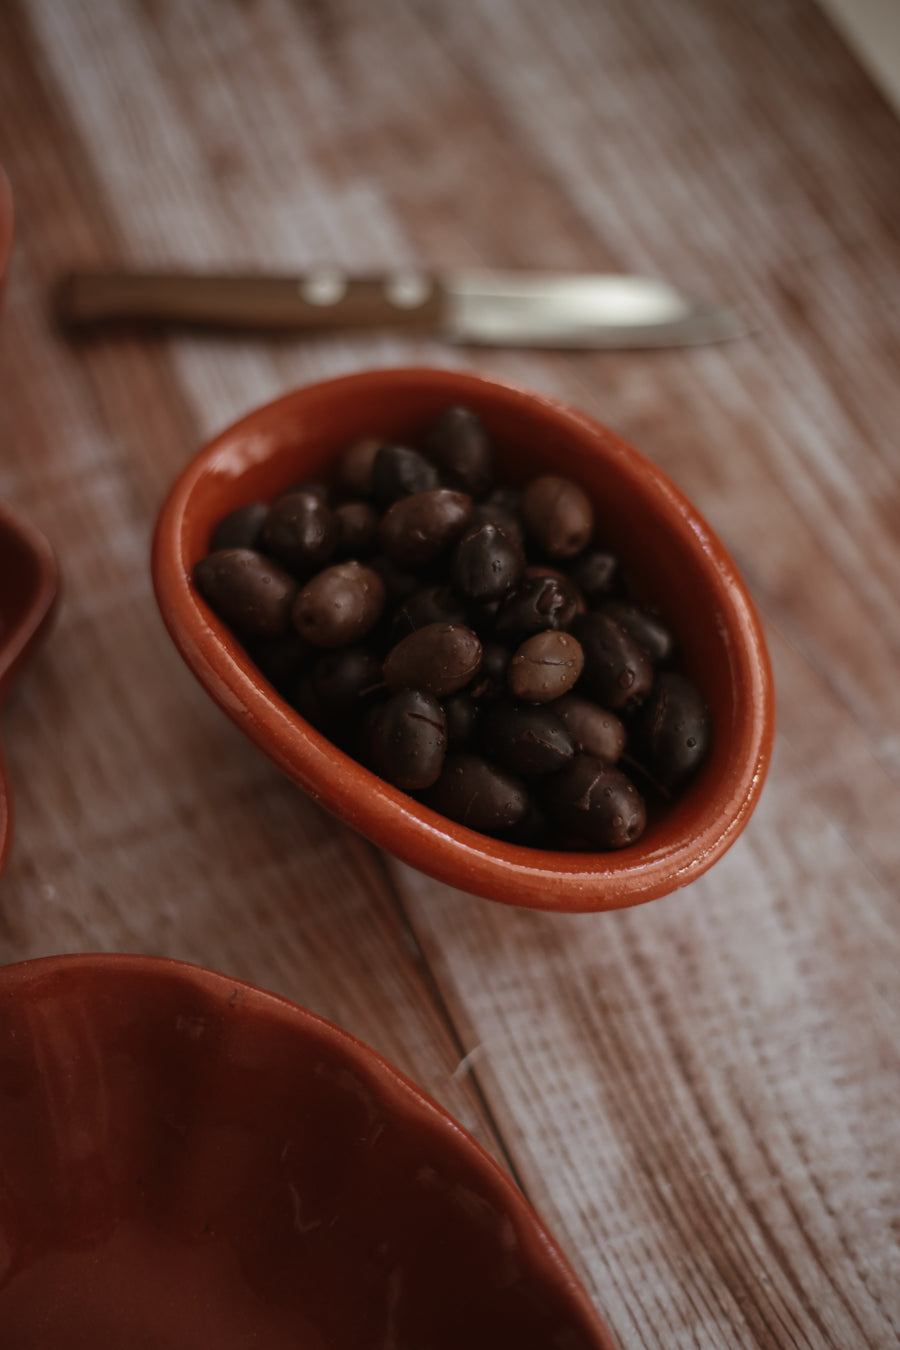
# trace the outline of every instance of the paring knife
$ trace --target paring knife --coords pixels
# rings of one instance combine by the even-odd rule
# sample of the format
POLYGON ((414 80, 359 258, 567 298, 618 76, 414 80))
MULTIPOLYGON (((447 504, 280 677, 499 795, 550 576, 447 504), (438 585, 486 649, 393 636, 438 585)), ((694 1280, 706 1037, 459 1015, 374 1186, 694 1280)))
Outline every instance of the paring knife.
POLYGON ((741 336, 747 327, 733 308, 692 303, 666 282, 642 276, 499 271, 465 271, 441 277, 410 270, 373 277, 353 277, 333 267, 322 267, 300 276, 232 275, 116 272, 76 272, 62 280, 56 295, 57 317, 70 328, 112 322, 239 329, 298 330, 309 332, 382 329, 437 334, 453 342, 484 345, 559 348, 649 348, 703 343, 741 336))

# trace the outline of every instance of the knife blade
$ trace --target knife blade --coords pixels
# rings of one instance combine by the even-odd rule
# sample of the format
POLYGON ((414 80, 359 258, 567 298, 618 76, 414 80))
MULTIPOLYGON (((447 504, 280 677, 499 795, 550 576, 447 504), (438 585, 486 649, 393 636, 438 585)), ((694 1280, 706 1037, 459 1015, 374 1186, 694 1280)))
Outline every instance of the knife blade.
POLYGON ((747 328, 737 311, 724 305, 693 303, 667 282, 646 276, 474 270, 439 276, 416 271, 400 271, 371 277, 351 276, 334 267, 322 267, 299 276, 158 273, 115 271, 76 271, 63 279, 54 298, 57 317, 69 328, 118 323, 244 329, 316 331, 389 330, 434 334, 461 344, 551 348, 648 348, 712 342, 741 336, 747 328))

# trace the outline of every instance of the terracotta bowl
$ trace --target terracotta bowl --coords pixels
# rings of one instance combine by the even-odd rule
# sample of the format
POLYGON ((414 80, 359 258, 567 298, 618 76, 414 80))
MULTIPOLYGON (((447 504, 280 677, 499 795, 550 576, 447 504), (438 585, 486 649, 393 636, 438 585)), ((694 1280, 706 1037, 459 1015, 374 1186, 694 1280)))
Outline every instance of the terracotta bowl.
POLYGON ((472 374, 431 369, 371 371, 300 389, 252 413, 224 432, 196 456, 175 483, 158 520, 153 555, 155 589, 164 620, 188 665, 220 706, 293 781, 342 819, 407 863, 452 885, 506 903, 543 909, 595 911, 637 904, 683 886, 708 869, 742 832, 759 797, 771 753, 774 716, 771 672, 757 615, 729 554, 691 504, 650 462, 605 427, 549 398, 472 374), (641 591, 656 601, 679 635, 685 668, 710 704, 714 737, 711 755, 684 795, 629 848, 613 853, 546 852, 498 842, 441 817, 376 777, 333 746, 279 698, 229 631, 192 589, 192 565, 206 553, 214 524, 239 504, 272 497, 298 478, 322 478, 345 443, 366 434, 415 439, 439 409, 460 402, 480 413, 497 440, 500 475, 516 481, 551 468, 577 479, 593 498, 604 537, 621 558, 641 591))
POLYGON ((612 1350, 612 1342, 559 1250, 515 1186, 457 1123, 379 1056, 339 1029, 283 999, 199 968, 153 957, 59 956, 0 969, 0 1325, 4 1350, 86 1350, 90 1348, 264 1350, 499 1350, 612 1350))

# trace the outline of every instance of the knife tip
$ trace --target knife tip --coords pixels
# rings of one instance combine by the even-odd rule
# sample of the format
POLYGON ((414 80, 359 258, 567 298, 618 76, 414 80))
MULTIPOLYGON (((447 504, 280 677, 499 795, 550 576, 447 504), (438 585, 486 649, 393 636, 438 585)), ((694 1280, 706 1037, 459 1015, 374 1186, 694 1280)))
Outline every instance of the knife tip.
POLYGON ((684 321, 681 337, 683 342, 700 344, 708 342, 729 341, 751 335, 755 329, 743 312, 734 307, 711 304, 694 306, 684 321))

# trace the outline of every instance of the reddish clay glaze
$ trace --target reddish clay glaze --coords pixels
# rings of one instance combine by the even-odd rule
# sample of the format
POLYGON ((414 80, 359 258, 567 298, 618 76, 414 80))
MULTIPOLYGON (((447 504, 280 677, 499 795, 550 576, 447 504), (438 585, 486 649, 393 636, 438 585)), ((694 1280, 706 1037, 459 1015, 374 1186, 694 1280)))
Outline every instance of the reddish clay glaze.
POLYGON ((499 1350, 613 1350, 612 1342, 559 1250, 515 1186, 461 1127, 379 1056, 339 1029, 280 998, 199 968, 157 958, 107 955, 55 957, 0 969, 0 1325, 4 1350, 95 1350, 98 1345, 143 1350, 243 1350, 262 1345, 268 1350, 499 1350))
POLYGON ((292 780, 348 824, 415 867, 453 885, 504 903, 560 911, 615 909, 652 899, 695 880, 719 858, 744 829, 759 797, 771 754, 774 724, 774 696, 770 666, 757 615, 730 556, 691 504, 657 468, 607 428, 549 398, 469 373, 430 369, 370 371, 300 389, 250 414, 201 450, 177 480, 161 512, 154 539, 153 578, 164 621, 189 666, 215 700, 292 780), (714 737, 711 755, 682 797, 649 825, 640 842, 614 854, 537 851, 483 837, 432 812, 341 753, 278 698, 237 641, 191 588, 191 567, 207 550, 213 526, 242 502, 269 498, 298 478, 322 478, 342 445, 369 433, 400 441, 418 438, 439 409, 461 402, 476 410, 498 441, 499 476, 520 481, 546 469, 575 478, 593 499, 603 535, 647 596, 656 600, 678 634, 686 672, 702 691, 711 711, 714 737))

